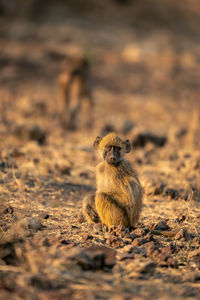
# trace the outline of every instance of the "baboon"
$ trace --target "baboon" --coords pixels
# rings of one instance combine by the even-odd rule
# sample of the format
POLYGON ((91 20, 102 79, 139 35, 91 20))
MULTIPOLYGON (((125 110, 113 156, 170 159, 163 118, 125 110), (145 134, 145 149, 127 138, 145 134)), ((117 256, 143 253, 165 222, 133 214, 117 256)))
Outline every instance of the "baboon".
POLYGON ((103 161, 97 165, 96 174, 96 178, 97 190, 95 195, 86 196, 83 201, 83 214, 89 223, 93 223, 100 222, 108 227, 120 225, 124 227, 133 227, 138 221, 142 205, 142 201, 143 189, 141 185, 136 172, 129 161, 124 158, 125 154, 131 152, 131 145, 129 140, 124 141, 114 133, 110 133, 104 137, 97 137, 94 142, 94 147, 99 153, 103 161))
POLYGON ((93 101, 91 93, 91 89, 89 81, 89 62, 87 58, 82 57, 78 59, 71 59, 65 71, 61 73, 58 77, 58 85, 60 93, 60 110, 63 124, 65 128, 71 129, 75 129, 77 126, 77 118, 84 105, 88 113, 82 114, 87 118, 86 122, 89 127, 92 123, 92 115, 93 101))

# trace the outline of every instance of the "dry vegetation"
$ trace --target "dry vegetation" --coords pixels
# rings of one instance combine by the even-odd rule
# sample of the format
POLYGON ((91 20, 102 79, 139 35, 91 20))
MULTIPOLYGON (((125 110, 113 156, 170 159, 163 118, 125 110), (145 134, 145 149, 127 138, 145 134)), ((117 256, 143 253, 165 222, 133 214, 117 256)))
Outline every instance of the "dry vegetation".
MULTIPOLYGON (((84 7, 80 1, 69 1, 68 6, 62 1, 48 1, 46 6, 39 1, 32 1, 18 14, 14 7, 5 5, 6 1, 0 1, 0 155, 0 299, 60 300, 65 299, 108 299, 112 300, 145 299, 199 299, 200 291, 200 106, 199 98, 200 58, 199 18, 200 8, 197 1, 184 1, 175 7, 172 1, 163 1, 163 6, 159 6, 159 1, 123 1, 104 1, 97 5, 95 1, 87 0, 84 7), (128 158, 134 163, 145 189, 144 205, 138 228, 132 231, 122 228, 116 228, 109 232, 97 225, 93 226, 86 224, 80 217, 81 201, 87 193, 95 190, 95 178, 94 171, 98 160, 92 148, 94 138, 111 130, 116 131, 119 135, 130 139, 133 144, 133 150, 128 158), (83 114, 79 116, 78 130, 71 131, 63 128, 59 113, 59 95, 55 81, 64 63, 81 53, 87 55, 91 64, 91 83, 94 100, 94 124, 89 130, 85 124, 83 114)), ((18 0, 9 3, 25 4, 18 0)))

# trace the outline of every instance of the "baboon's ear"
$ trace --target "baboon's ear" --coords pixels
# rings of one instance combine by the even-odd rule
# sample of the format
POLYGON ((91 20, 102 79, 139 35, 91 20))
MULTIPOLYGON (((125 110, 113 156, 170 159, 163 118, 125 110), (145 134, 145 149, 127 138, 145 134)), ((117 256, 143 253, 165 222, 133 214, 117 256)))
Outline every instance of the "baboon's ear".
POLYGON ((124 142, 125 148, 125 152, 128 153, 131 151, 131 145, 129 140, 128 139, 124 142))
POLYGON ((97 149, 99 144, 102 139, 102 137, 97 136, 93 144, 94 148, 97 149))

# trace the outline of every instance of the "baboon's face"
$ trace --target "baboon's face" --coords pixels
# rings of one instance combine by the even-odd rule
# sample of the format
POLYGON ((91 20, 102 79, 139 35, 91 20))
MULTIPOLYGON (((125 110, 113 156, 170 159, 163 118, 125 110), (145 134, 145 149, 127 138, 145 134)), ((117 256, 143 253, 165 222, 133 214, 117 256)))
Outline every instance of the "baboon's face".
POLYGON ((117 165, 122 159, 122 151, 121 147, 112 145, 106 145, 104 148, 104 150, 103 157, 106 162, 112 165, 117 165))
POLYGON ((94 148, 99 151, 100 156, 105 160, 108 164, 117 166, 124 158, 125 154, 130 152, 131 150, 131 145, 129 140, 122 141, 122 140, 113 133, 111 133, 104 137, 97 136, 94 142, 94 148))

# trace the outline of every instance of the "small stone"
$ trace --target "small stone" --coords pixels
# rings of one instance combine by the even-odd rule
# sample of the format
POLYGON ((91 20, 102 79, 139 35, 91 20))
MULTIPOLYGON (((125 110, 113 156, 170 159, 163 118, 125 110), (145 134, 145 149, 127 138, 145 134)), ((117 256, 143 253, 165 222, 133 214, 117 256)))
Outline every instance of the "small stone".
POLYGON ((169 155, 169 160, 173 161, 177 161, 179 157, 177 153, 173 153, 169 155))
POLYGON ((79 265, 82 269, 83 270, 94 270, 103 269, 104 267, 111 268, 114 266, 116 259, 116 254, 115 250, 104 246, 95 245, 97 246, 93 246, 86 248, 74 247, 68 250, 66 254, 66 258, 68 262, 69 265, 75 265, 73 264, 79 265))
POLYGON ((200 272, 196 272, 193 276, 193 281, 195 282, 199 282, 200 280, 200 272))
POLYGON ((148 262, 144 262, 140 267, 138 271, 142 274, 153 274, 157 265, 155 262, 151 261, 146 261, 148 262))
POLYGON ((133 253, 122 253, 118 254, 118 258, 121 262, 122 261, 129 259, 134 259, 135 258, 135 254, 133 253))
POLYGON ((140 246, 140 239, 139 238, 135 238, 133 242, 132 243, 133 246, 140 246))
POLYGON ((148 239, 144 238, 136 238, 132 243, 133 246, 140 246, 148 242, 148 239))
POLYGON ((70 245, 72 243, 70 241, 63 239, 65 240, 61 240, 60 243, 63 245, 70 245))
POLYGON ((46 219, 47 219, 51 216, 49 214, 45 214, 43 218, 46 219))
POLYGON ((3 171, 6 169, 11 167, 9 163, 6 161, 1 161, 0 164, 0 170, 3 171))
POLYGON ((148 132, 144 132, 142 133, 138 133, 138 135, 134 138, 133 143, 133 147, 145 147, 146 144, 149 143, 149 142, 158 147, 162 147, 166 144, 167 140, 167 137, 165 136, 160 136, 153 133, 148 132))
POLYGON ((43 145, 45 143, 46 139, 46 134, 38 125, 34 125, 30 130, 29 132, 29 136, 31 140, 35 140, 36 141, 41 145, 43 145))
POLYGON ((189 251, 188 258, 190 259, 194 259, 192 260, 199 261, 200 263, 200 249, 195 249, 197 250, 194 250, 190 252, 189 251))
POLYGON ((24 140, 32 140, 36 141, 41 145, 43 145, 45 143, 46 139, 46 134, 43 129, 39 128, 41 127, 37 125, 38 124, 32 125, 27 126, 25 123, 24 125, 16 126, 14 129, 14 134, 18 137, 24 140))
POLYGON ((165 196, 172 199, 178 199, 180 195, 179 196, 179 191, 175 189, 171 188, 167 188, 165 191, 164 196, 165 196))
POLYGON ((159 266, 164 267, 171 267, 176 268, 178 267, 178 263, 177 262, 171 255, 173 253, 174 249, 169 245, 170 246, 167 246, 161 249, 161 252, 155 257, 156 261, 159 265, 159 266))
POLYGON ((153 230, 157 230, 162 231, 170 230, 170 228, 165 220, 163 220, 153 226, 153 230))
POLYGON ((81 172, 79 175, 79 176, 84 178, 87 179, 89 178, 89 174, 86 172, 81 172))
POLYGON ((184 222, 186 218, 185 215, 180 215, 176 220, 176 222, 180 224, 180 223, 184 222))
POLYGON ((154 243, 155 242, 151 241, 149 242, 145 244, 144 243, 144 248, 145 246, 147 256, 151 256, 156 248, 154 243))
POLYGON ((182 128, 178 130, 176 134, 177 139, 178 138, 181 138, 185 136, 188 132, 189 131, 185 128, 182 128))
POLYGON ((4 214, 8 214, 13 215, 14 212, 14 208, 11 206, 9 206, 4 210, 4 214))
POLYGON ((133 246, 131 245, 127 245, 121 249, 122 251, 127 253, 131 253, 131 251, 133 248, 133 246))
POLYGON ((177 243, 172 242, 169 244, 170 245, 166 247, 170 247, 170 250, 172 254, 175 253, 176 253, 180 250, 179 249, 176 244, 177 243))
POLYGON ((38 165, 40 163, 40 159, 38 158, 34 158, 33 161, 35 165, 38 165))
POLYGON ((86 242, 86 241, 94 239, 93 238, 93 236, 86 233, 86 235, 85 233, 82 239, 82 242, 86 242))
POLYGON ((116 247, 120 247, 124 246, 124 244, 123 239, 122 239, 119 237, 117 237, 111 234, 109 234, 106 240, 106 242, 109 246, 116 247))
POLYGON ((144 247, 140 247, 131 245, 128 245, 124 247, 123 246, 122 251, 130 254, 131 253, 138 254, 144 256, 146 255, 146 249, 144 247))
POLYGON ((48 238, 45 238, 43 241, 42 245, 46 247, 50 247, 51 245, 48 238))
POLYGON ((71 172, 71 168, 67 166, 63 166, 59 168, 61 169, 60 170, 63 175, 67 175, 70 176, 71 172))
POLYGON ((176 259, 170 256, 167 261, 168 267, 174 268, 177 269, 178 267, 178 263, 176 259))
POLYGON ((140 237, 144 236, 149 233, 149 228, 145 227, 147 228, 138 228, 132 232, 138 237, 140 237))
POLYGON ((179 230, 177 234, 176 234, 174 238, 176 239, 174 240, 178 240, 183 239, 186 241, 190 240, 191 237, 189 233, 188 235, 187 229, 183 228, 179 230))

